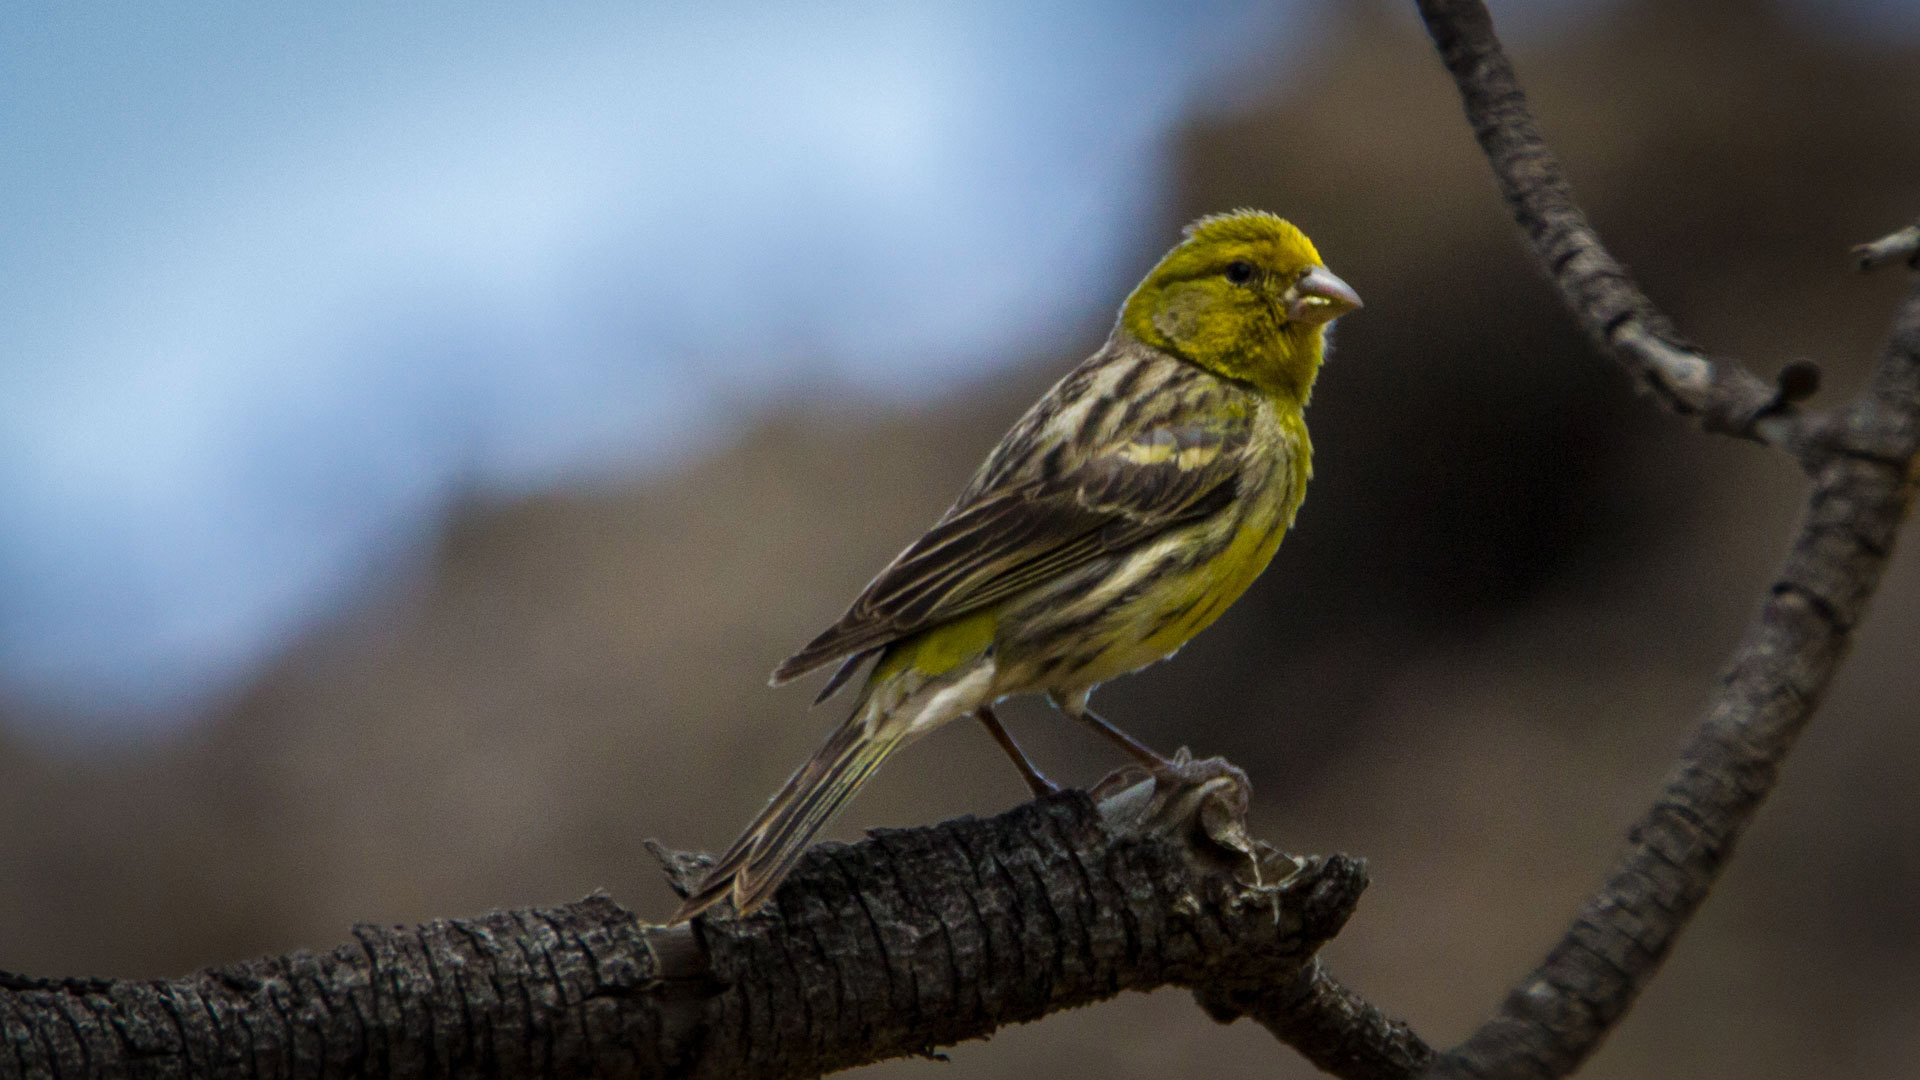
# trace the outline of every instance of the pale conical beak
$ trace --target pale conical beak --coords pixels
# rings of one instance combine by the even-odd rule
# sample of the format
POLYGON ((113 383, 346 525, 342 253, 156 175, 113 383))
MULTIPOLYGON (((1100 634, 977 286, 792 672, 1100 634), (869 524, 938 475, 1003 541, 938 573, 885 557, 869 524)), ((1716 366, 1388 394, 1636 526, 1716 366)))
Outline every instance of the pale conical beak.
POLYGON ((1322 325, 1348 312, 1364 306, 1359 296, 1348 284, 1322 266, 1314 266, 1285 295, 1288 318, 1293 321, 1314 325, 1322 325))

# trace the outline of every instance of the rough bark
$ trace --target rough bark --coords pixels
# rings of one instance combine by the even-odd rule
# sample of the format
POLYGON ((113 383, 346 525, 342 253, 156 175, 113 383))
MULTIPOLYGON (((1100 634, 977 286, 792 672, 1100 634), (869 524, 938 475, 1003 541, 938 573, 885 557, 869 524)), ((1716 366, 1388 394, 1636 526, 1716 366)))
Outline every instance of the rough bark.
POLYGON ((603 895, 569 905, 409 927, 358 927, 351 942, 326 953, 265 958, 169 980, 45 980, 0 976, 0 1077, 595 1076, 797 1078, 932 1049, 1128 991, 1181 985, 1230 994, 1293 981, 1350 915, 1366 882, 1363 865, 1340 856, 1297 862, 1244 835, 1245 777, 1221 762, 1191 763, 1179 783, 1116 785, 1097 803, 1084 792, 1060 793, 987 820, 961 819, 930 828, 878 832, 862 844, 817 847, 769 906, 744 919, 705 915, 690 926, 651 926, 603 895))
POLYGON ((1244 1016, 1253 1019, 1326 1073, 1352 1080, 1401 1080, 1421 1074, 1433 1064, 1436 1054, 1406 1023, 1390 1017, 1341 984, 1316 960, 1287 981, 1270 983, 1250 992, 1211 987, 1195 992, 1199 1004, 1216 1020, 1225 1024, 1244 1016))

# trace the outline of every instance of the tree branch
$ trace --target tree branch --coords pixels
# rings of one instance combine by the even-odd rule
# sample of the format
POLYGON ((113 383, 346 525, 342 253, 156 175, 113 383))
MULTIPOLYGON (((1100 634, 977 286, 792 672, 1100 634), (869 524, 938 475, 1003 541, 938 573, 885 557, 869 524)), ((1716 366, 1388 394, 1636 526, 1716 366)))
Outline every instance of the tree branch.
POLYGON ((1772 386, 1732 359, 1711 359, 1682 336, 1605 247, 1572 195, 1559 162, 1546 143, 1480 0, 1418 0, 1418 7, 1447 69, 1453 76, 1476 137, 1493 168, 1501 193, 1537 260, 1558 288, 1564 303, 1598 346, 1615 357, 1639 385, 1681 414, 1697 415, 1705 429, 1779 446, 1799 456, 1806 431, 1792 404, 1817 388, 1817 370, 1805 363, 1788 367, 1772 386))
POLYGON ((1653 806, 1632 827, 1628 849, 1543 963, 1519 982, 1495 1016, 1441 1059, 1441 1074, 1480 1077, 1559 1077, 1577 1068, 1632 1005, 1710 889, 1848 651, 1914 496, 1916 451, 1920 449, 1920 288, 1918 284, 1903 307, 1872 384, 1829 434, 1804 516, 1784 565, 1733 655, 1703 717, 1653 806))
POLYGON ((1893 232, 1874 241, 1856 246, 1853 250, 1861 270, 1870 271, 1891 261, 1904 260, 1909 268, 1920 269, 1920 222, 1893 232))
MULTIPOLYGON (((1564 182, 1479 0, 1417 0, 1517 224, 1572 312, 1599 344, 1674 409, 1700 415, 1704 427, 1787 448, 1813 476, 1814 487, 1785 563, 1737 648, 1701 721, 1654 804, 1631 829, 1628 848, 1547 958, 1516 985, 1494 1017, 1431 1064, 1434 1074, 1481 1077, 1559 1077, 1577 1069, 1634 1002, 1710 889, 1841 663, 1880 579, 1920 477, 1920 281, 1903 304, 1867 391, 1837 417, 1801 415, 1791 405, 1815 388, 1811 370, 1789 367, 1774 390, 1730 361, 1711 361, 1683 340, 1603 247, 1564 182)), ((1346 1078, 1403 1075, 1378 1068, 1383 1061, 1415 1062, 1372 1008, 1349 993, 1332 990, 1303 996, 1290 1026, 1267 1025, 1285 1040, 1303 1026, 1362 1044, 1314 1062, 1346 1078)), ((1856 249, 1866 267, 1920 249, 1920 226, 1856 249)))
POLYGON ((216 968, 171 981, 42 980, 0 975, 0 1077, 107 1075, 230 1077, 338 1075, 804 1077, 941 1046, 1128 991, 1185 985, 1236 996, 1300 982, 1317 949, 1344 925, 1367 882, 1363 864, 1340 856, 1298 862, 1245 835, 1246 778, 1222 761, 1187 763, 1179 784, 1104 784, 1099 802, 1079 791, 1048 797, 987 820, 965 818, 928 828, 877 832, 864 843, 815 848, 768 907, 739 920, 711 915, 673 928, 645 924, 603 895, 569 905, 403 928, 358 927, 353 942, 320 956, 302 953, 216 968))
POLYGON ((1424 1073, 1435 1061, 1435 1052, 1403 1022, 1391 1017, 1336 981, 1317 958, 1288 981, 1271 983, 1251 993, 1211 987, 1195 991, 1197 1001, 1215 1020, 1227 1024, 1244 1016, 1252 1018, 1323 1071, 1348 1080, 1406 1080, 1424 1073))

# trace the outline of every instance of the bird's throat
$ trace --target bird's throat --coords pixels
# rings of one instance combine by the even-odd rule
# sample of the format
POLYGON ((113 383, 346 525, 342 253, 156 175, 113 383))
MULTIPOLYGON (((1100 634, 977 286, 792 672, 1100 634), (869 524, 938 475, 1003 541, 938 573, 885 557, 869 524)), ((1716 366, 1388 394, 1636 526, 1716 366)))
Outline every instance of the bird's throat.
POLYGON ((1288 326, 1270 338, 1231 349, 1182 357, 1217 375, 1252 386, 1279 405, 1302 409, 1307 403, 1325 355, 1324 333, 1322 327, 1288 326))

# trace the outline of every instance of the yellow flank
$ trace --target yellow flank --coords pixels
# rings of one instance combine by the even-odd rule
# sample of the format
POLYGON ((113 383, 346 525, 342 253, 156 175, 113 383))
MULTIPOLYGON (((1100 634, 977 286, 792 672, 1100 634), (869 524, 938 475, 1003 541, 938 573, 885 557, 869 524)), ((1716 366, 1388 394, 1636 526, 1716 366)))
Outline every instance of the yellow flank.
POLYGON ((944 674, 963 663, 984 653, 993 641, 996 627, 996 611, 988 609, 933 628, 896 643, 888 648, 870 676, 869 683, 876 684, 910 669, 921 675, 934 676, 944 674))
POLYGON ((1240 527, 1230 545, 1220 555, 1196 568, 1191 575, 1193 581, 1180 591, 1195 597, 1186 615, 1144 642, 1141 651, 1155 659, 1169 655, 1213 622, 1246 591, 1264 570, 1276 552, 1284 532, 1280 513, 1269 512, 1250 516, 1240 527))
MULTIPOLYGON (((1311 469, 1311 453, 1304 422, 1298 410, 1286 410, 1276 419, 1283 436, 1275 452, 1282 458, 1261 490, 1247 494, 1244 514, 1229 521, 1233 536, 1217 554, 1180 574, 1171 574, 1153 585, 1118 622, 1157 627, 1150 632, 1131 636, 1121 626, 1108 629, 1114 639, 1081 674, 1082 678, 1100 682, 1170 656, 1217 619, 1253 584, 1271 562, 1302 501, 1311 469)), ((1222 526, 1205 522, 1196 529, 1222 526)))

